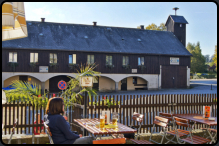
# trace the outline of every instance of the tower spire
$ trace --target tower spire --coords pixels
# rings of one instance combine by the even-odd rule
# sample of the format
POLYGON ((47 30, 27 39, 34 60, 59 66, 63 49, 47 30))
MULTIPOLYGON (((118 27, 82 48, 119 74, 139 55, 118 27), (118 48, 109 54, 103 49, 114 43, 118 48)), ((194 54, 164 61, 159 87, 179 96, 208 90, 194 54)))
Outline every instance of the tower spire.
POLYGON ((175 8, 172 9, 175 10, 175 14, 176 16, 176 11, 180 8, 175 7, 175 8))

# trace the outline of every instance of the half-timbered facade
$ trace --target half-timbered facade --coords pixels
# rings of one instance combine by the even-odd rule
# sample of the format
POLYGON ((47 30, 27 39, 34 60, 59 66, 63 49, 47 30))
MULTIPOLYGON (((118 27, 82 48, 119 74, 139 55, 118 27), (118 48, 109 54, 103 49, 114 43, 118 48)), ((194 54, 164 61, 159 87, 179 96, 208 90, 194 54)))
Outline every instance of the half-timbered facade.
MULTIPOLYGON (((191 54, 185 49, 184 41, 180 41, 178 37, 174 35, 174 31, 170 32, 170 30, 164 31, 159 31, 129 28, 125 28, 106 26, 99 26, 95 23, 91 25, 56 23, 46 22, 27 21, 28 37, 19 39, 2 42, 2 87, 8 86, 12 80, 19 79, 37 83, 41 85, 43 89, 46 89, 52 92, 56 92, 60 91, 57 86, 58 81, 63 80, 68 81, 70 77, 76 77, 73 73, 77 73, 78 65, 89 63, 95 63, 99 65, 94 70, 102 73, 99 79, 94 81, 94 87, 100 91, 129 90, 151 90, 163 88, 184 88, 189 87, 190 59, 191 54)), ((174 27, 174 20, 170 15, 166 23, 167 28, 171 26, 174 27)), ((185 27, 185 21, 182 21, 182 16, 179 16, 185 27)), ((184 40, 185 34, 179 36, 184 40)), ((185 30, 185 28, 180 27, 176 29, 181 28, 185 30)))

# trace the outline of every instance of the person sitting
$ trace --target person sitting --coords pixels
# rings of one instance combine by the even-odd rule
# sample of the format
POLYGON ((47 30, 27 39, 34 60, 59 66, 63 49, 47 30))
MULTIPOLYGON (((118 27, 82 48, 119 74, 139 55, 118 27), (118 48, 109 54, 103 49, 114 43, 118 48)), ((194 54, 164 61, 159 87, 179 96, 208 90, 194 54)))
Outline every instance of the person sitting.
MULTIPOLYGON (((36 131, 36 127, 34 127, 34 135, 46 134, 47 133, 43 132, 44 126, 41 126, 41 130, 40 131, 40 127, 39 125, 37 133, 36 131)), ((38 121, 37 123, 35 119, 34 124, 40 124, 41 123, 42 125, 44 121, 42 119, 40 122, 40 115, 38 112, 38 121)), ((35 113, 35 117, 36 119, 36 115, 35 113)))
POLYGON ((64 110, 64 103, 62 98, 60 97, 53 97, 55 98, 50 98, 47 104, 46 111, 45 122, 49 127, 52 134, 52 137, 54 144, 92 144, 94 139, 93 137, 82 137, 82 135, 80 133, 79 135, 76 133, 70 130, 70 125, 65 119, 63 116, 64 110))

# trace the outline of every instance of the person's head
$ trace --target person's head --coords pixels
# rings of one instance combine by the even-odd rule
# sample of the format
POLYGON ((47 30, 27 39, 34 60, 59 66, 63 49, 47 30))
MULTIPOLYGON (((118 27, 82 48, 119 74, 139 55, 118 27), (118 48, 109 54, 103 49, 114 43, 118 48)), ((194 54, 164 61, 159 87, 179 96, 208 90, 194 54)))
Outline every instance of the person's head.
POLYGON ((50 98, 47 104, 46 110, 46 114, 50 113, 49 112, 53 115, 55 114, 59 114, 62 113, 63 115, 64 111, 64 103, 62 98, 60 97, 53 97, 55 98, 50 98))

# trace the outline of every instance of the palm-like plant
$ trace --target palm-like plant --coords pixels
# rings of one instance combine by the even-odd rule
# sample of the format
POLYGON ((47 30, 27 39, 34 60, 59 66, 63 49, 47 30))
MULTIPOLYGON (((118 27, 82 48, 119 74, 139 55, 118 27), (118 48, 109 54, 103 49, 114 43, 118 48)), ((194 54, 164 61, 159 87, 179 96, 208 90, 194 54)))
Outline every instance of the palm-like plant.
POLYGON ((45 91, 43 97, 41 97, 41 86, 36 84, 36 83, 33 85, 29 82, 19 80, 15 80, 13 81, 12 82, 11 86, 16 89, 9 90, 5 90, 6 98, 7 98, 7 102, 17 101, 21 102, 25 101, 29 101, 32 103, 30 104, 35 104, 35 106, 39 105, 40 107, 41 105, 45 107, 48 101, 48 99, 44 97, 46 97, 46 95, 45 91))
POLYGON ((94 71, 94 69, 97 65, 95 63, 93 64, 88 64, 79 66, 79 70, 77 70, 78 74, 77 73, 76 78, 70 78, 70 80, 67 84, 67 89, 65 89, 63 93, 62 92, 61 97, 63 97, 65 106, 66 109, 69 105, 72 105, 72 103, 77 103, 75 102, 81 103, 81 99, 83 98, 82 94, 83 92, 87 92, 90 99, 92 95, 97 95, 96 90, 88 87, 80 87, 80 91, 76 93, 72 90, 79 86, 80 82, 79 81, 80 77, 85 76, 89 76, 93 77, 97 79, 97 76, 100 76, 100 72, 94 71), (71 97, 72 98, 67 98, 67 97, 71 97))

